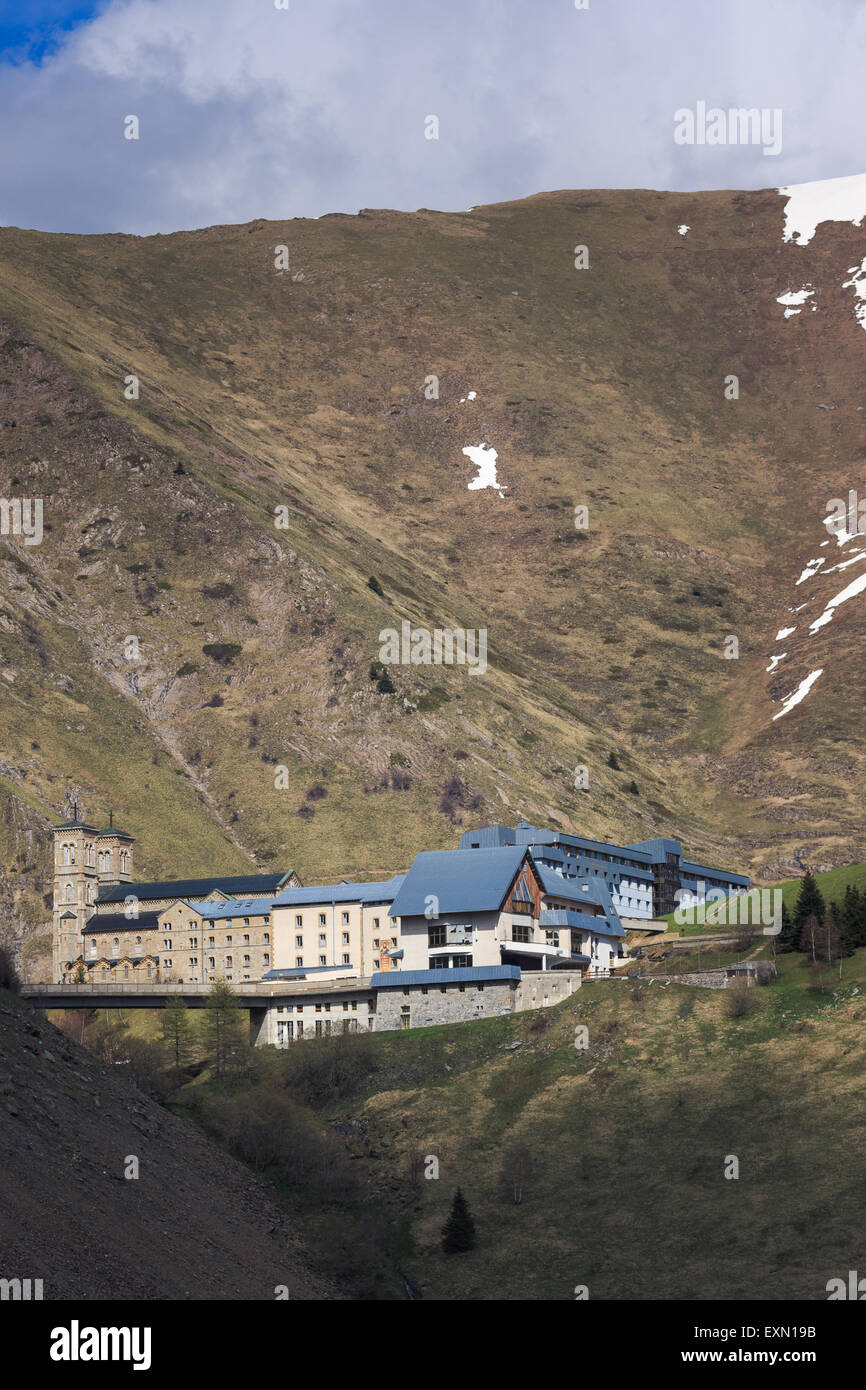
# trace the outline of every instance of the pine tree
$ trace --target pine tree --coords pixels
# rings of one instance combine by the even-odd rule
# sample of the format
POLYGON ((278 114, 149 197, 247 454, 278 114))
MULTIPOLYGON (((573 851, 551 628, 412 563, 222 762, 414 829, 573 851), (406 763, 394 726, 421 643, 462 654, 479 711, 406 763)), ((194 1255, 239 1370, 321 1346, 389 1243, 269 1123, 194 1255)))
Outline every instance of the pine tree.
POLYGON ((803 877, 793 915, 797 934, 801 937, 803 927, 809 917, 814 916, 819 924, 824 921, 825 909, 825 903, 811 869, 807 869, 803 877))
POLYGON ((194 1045, 190 1016, 184 1000, 178 995, 170 994, 167 998, 162 1020, 163 1037, 174 1060, 175 1066, 179 1068, 190 1059, 194 1045))
POLYGON ((217 1076, 223 1076, 230 1058, 240 1045, 241 1020, 239 1015, 237 996, 225 979, 216 979, 210 990, 204 1012, 204 1029, 206 1041, 213 1056, 217 1076))
POLYGON ((475 1243, 475 1226, 462 1191, 458 1186, 454 1197, 450 1214, 442 1230, 442 1248, 445 1253, 461 1253, 471 1250, 475 1243))
POLYGON ((781 953, 796 952, 799 948, 799 941, 797 928, 792 915, 783 902, 782 909, 782 918, 781 929, 777 939, 777 950, 781 953))

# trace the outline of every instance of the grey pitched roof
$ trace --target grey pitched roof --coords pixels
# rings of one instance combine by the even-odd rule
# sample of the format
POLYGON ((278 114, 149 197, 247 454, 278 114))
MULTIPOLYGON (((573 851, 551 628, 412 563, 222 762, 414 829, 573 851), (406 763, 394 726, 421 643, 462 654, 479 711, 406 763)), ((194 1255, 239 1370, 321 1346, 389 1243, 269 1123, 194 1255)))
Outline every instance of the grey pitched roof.
POLYGON ((139 913, 137 917, 129 918, 122 913, 97 914, 90 917, 82 930, 82 934, 91 935, 98 933, 152 929, 158 927, 159 915, 156 911, 145 911, 139 913))
POLYGON ((412 985, 453 984, 464 982, 480 983, 485 981, 508 980, 521 980, 521 967, 510 965, 494 965, 471 967, 448 968, 414 971, 399 971, 377 972, 372 975, 370 986, 373 990, 389 987, 408 987, 412 985))
POLYGON ((525 847, 509 847, 475 850, 468 853, 460 850, 418 852, 392 905, 389 915, 402 917, 425 914, 430 898, 437 898, 439 917, 453 912, 494 911, 499 908, 527 853, 525 847))
POLYGON ((290 887, 282 891, 274 900, 274 906, 300 906, 320 904, 355 903, 391 903, 403 884, 406 875, 397 875, 388 880, 369 882, 343 882, 325 885, 312 885, 299 888, 290 887))
POLYGON ((97 900, 98 904, 123 901, 129 896, 143 900, 165 899, 190 899, 206 897, 215 890, 223 891, 230 898, 242 897, 250 893, 270 893, 275 895, 290 876, 290 871, 274 874, 128 883, 119 884, 101 894, 97 900))
POLYGON ((609 918, 603 915, 596 916, 567 908, 542 910, 539 920, 540 927, 545 929, 558 928, 573 928, 591 932, 602 936, 625 937, 626 933, 618 918, 614 914, 609 918))

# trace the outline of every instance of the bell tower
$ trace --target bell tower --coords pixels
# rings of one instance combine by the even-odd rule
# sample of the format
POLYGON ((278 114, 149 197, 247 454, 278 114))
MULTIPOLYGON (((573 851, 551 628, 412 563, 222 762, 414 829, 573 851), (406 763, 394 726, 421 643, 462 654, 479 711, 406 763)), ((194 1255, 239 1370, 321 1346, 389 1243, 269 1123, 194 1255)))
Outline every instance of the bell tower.
POLYGON ((126 832, 113 826, 113 811, 109 811, 109 825, 98 832, 96 847, 96 862, 100 888, 105 887, 112 887, 132 881, 132 847, 135 839, 126 832))
POLYGON ((66 976, 68 964, 82 958, 84 953, 83 930, 97 896, 99 884, 96 855, 97 829, 81 819, 79 807, 74 803, 72 818, 56 827, 54 833, 54 884, 52 956, 54 981, 61 983, 66 976))

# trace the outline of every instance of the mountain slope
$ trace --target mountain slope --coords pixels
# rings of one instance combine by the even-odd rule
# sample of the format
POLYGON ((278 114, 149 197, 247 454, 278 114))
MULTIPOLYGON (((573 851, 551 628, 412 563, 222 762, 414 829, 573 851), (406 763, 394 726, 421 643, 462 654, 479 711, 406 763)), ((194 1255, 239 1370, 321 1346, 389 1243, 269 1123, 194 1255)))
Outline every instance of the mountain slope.
POLYGON ((317 1273, 262 1181, 136 1089, 125 1075, 99 1061, 5 992, 0 999, 0 1160, 3 1176, 0 1204, 0 1239, 5 1277, 42 1279, 44 1299, 274 1299, 277 1285, 288 1285, 291 1300, 341 1297, 328 1280, 317 1273), (130 1158, 138 1159, 138 1177, 128 1177, 130 1158))
MULTIPOLYGON (((6 676, 3 783, 42 835, 71 778, 88 808, 110 806, 141 841, 138 863, 150 872, 279 863, 309 877, 400 870, 418 848, 452 844, 458 822, 519 814, 629 841, 660 832, 682 836, 694 853, 769 877, 866 855, 859 811, 866 777, 861 729, 864 608, 853 598, 816 632, 798 631, 784 661, 766 669, 803 587, 795 583, 823 538, 827 502, 858 485, 863 419, 856 402, 866 343, 849 274, 863 257, 866 232, 846 222, 823 222, 806 245, 783 241, 785 197, 764 193, 559 192, 462 214, 373 212, 144 238, 59 236, 0 230, 4 495, 43 496, 52 530, 37 548, 8 537, 0 634, 6 676), (420 666, 391 668, 396 694, 380 694, 370 676, 382 630, 402 622, 489 630, 487 674, 420 666), (464 449, 495 448, 498 485, 470 490, 477 468, 464 449), (806 675, 824 672, 802 704, 773 719, 806 675), (809 284, 815 293, 788 319, 778 298, 809 284), (589 768, 589 790, 574 789, 575 766, 589 768), (128 376, 140 377, 140 399, 124 399, 128 376), (139 661, 124 657, 127 636, 139 637, 139 661), (590 269, 575 269, 575 247, 586 246, 590 269), (574 527, 579 505, 589 507, 588 530, 574 527), (279 246, 288 247, 289 270, 274 268, 279 246), (729 636, 739 639, 739 659, 724 659, 729 636), (21 719, 36 704, 39 733, 21 719), (733 373, 740 398, 724 398, 733 373)), ((815 615, 857 570, 811 579, 815 615)), ((8 860, 25 853, 18 833, 6 842, 8 860)))

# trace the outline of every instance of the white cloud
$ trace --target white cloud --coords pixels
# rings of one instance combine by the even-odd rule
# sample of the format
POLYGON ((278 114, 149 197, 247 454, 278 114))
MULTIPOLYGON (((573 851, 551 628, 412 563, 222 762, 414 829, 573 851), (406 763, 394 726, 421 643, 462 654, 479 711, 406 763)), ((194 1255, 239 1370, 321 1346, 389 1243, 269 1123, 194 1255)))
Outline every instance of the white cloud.
POLYGON ((855 172, 860 168, 859 118, 866 11, 852 0, 822 10, 816 43, 814 6, 804 0, 758 8, 749 0, 671 0, 650 6, 635 0, 578 11, 565 3, 531 5, 522 0, 441 0, 434 6, 391 0, 293 0, 287 12, 264 0, 113 0, 99 18, 77 30, 42 67, 0 65, 0 104, 6 136, 0 147, 1 211, 8 221, 57 230, 167 231, 180 227, 357 210, 363 206, 463 208, 555 188, 634 187, 688 188, 777 186, 855 172), (779 158, 765 158, 758 146, 684 148, 673 144, 673 112, 696 101, 783 109, 785 145, 779 158), (124 141, 121 122, 128 113, 141 117, 141 141, 124 141), (439 116, 439 140, 424 139, 424 119, 439 116))

